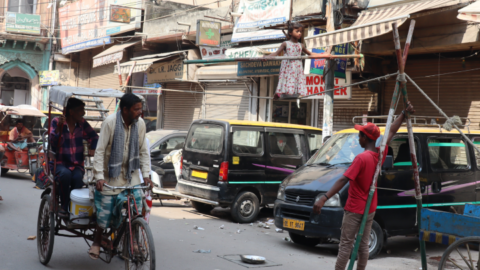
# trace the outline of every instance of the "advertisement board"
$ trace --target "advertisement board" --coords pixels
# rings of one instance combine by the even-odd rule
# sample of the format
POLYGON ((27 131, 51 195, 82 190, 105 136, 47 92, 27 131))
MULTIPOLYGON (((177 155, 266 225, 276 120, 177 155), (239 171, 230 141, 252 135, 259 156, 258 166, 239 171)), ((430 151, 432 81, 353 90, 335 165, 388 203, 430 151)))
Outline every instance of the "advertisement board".
POLYGON ((237 76, 254 76, 275 75, 279 75, 282 60, 271 60, 269 61, 260 61, 240 62, 238 63, 237 76))
POLYGON ((262 40, 281 39, 285 38, 285 36, 281 30, 261 30, 260 27, 278 24, 286 22, 290 19, 290 13, 291 1, 285 0, 241 0, 237 13, 242 13, 242 17, 239 17, 234 27, 232 38, 232 42, 238 42, 262 40))
POLYGON ((220 47, 221 39, 221 23, 217 22, 202 20, 197 20, 196 44, 196 45, 201 46, 220 47))
POLYGON ((147 74, 147 84, 159 83, 173 81, 177 79, 182 79, 184 75, 184 67, 183 62, 180 58, 172 61, 166 62, 162 62, 154 64, 150 67, 149 71, 147 74))
MULTIPOLYGON (((334 82, 335 88, 334 95, 334 99, 350 99, 352 96, 351 87, 343 87, 346 85, 351 84, 351 71, 346 71, 346 79, 340 78, 335 78, 334 82)), ((325 81, 323 76, 319 75, 306 75, 306 79, 307 95, 309 95, 317 93, 321 93, 325 91, 325 81)), ((320 94, 315 96, 310 97, 307 99, 323 99, 324 94, 320 94)))
POLYGON ((6 21, 6 31, 9 32, 25 34, 36 35, 40 35, 41 17, 40 15, 30 14, 24 14, 11 12, 7 12, 6 21))
POLYGON ((142 8, 142 1, 132 2, 129 0, 79 0, 79 1, 71 3, 59 9, 59 14, 60 32, 62 52, 64 54, 93 47, 101 46, 112 43, 109 36, 141 28, 141 10, 136 8, 142 8), (128 23, 118 22, 110 20, 111 5, 127 7, 131 7, 130 22, 128 23))
POLYGON ((42 86, 49 86, 58 85, 59 79, 59 71, 57 70, 47 71, 49 70, 45 70, 43 71, 39 71, 39 85, 42 86))
POLYGON ((125 23, 130 23, 131 19, 131 9, 129 8, 120 6, 112 5, 110 8, 110 21, 114 22, 125 23))

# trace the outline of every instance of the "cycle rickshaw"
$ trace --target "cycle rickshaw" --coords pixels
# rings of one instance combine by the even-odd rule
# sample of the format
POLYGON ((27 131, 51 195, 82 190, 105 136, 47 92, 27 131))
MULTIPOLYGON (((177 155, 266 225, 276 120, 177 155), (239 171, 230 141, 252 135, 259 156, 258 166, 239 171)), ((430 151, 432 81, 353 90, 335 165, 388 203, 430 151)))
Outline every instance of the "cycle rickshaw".
MULTIPOLYGON (((50 98, 48 120, 48 131, 43 136, 43 145, 47 154, 44 169, 51 185, 42 193, 37 225, 37 247, 40 262, 46 266, 52 257, 55 236, 84 238, 88 245, 93 242, 96 225, 94 209, 89 209, 82 214, 74 215, 69 219, 62 218, 57 214, 60 208, 59 189, 59 183, 54 181, 55 161, 56 154, 52 150, 50 143, 46 143, 46 134, 51 134, 52 108, 62 111, 70 97, 74 96, 86 103, 85 111, 98 111, 100 116, 85 116, 85 120, 103 121, 109 112, 103 106, 100 98, 107 97, 121 98, 124 93, 116 90, 106 89, 86 89, 64 86, 53 86, 50 91, 50 98)), ((152 233, 142 214, 138 212, 137 203, 143 203, 143 209, 149 211, 144 197, 142 202, 135 202, 131 189, 146 189, 146 186, 134 187, 112 187, 106 184, 105 187, 114 190, 118 189, 129 190, 128 195, 121 208, 122 223, 118 229, 108 228, 103 234, 99 259, 110 263, 113 257, 118 256, 124 260, 126 269, 155 269, 155 251, 152 233)), ((84 142, 85 170, 84 182, 88 188, 89 197, 93 200, 93 157, 88 156, 88 147, 85 147, 86 142, 84 142)))

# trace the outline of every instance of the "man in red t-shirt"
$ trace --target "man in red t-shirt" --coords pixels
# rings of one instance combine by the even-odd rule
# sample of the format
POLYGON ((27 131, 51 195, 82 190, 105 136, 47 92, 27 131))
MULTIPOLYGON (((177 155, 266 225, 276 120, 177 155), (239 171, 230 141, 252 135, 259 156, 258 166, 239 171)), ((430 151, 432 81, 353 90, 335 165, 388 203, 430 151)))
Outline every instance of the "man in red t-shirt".
MULTIPOLYGON (((375 146, 377 140, 380 136, 380 130, 374 123, 368 123, 365 125, 355 125, 355 129, 359 131, 359 143, 366 151, 356 156, 350 167, 325 195, 315 202, 313 212, 320 215, 321 209, 327 200, 336 194, 349 182, 348 198, 344 210, 344 216, 342 224, 339 250, 335 270, 344 270, 348 262, 354 243, 356 234, 358 233, 368 197, 369 191, 378 162, 380 149, 375 146)), ((358 252, 357 270, 365 270, 369 255, 369 237, 377 205, 377 191, 375 190, 363 236, 358 252)), ((405 111, 403 111, 391 125, 386 147, 384 151, 383 163, 387 154, 388 149, 388 145, 400 127, 405 117, 405 111)), ((408 102, 407 112, 414 113, 414 107, 408 102)))

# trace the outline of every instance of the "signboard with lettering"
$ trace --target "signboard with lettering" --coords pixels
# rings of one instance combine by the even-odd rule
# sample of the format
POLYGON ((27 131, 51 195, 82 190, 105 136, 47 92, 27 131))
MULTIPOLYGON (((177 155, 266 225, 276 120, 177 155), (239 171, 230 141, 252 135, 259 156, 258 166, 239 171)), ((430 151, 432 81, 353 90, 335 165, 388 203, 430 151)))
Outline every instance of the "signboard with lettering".
POLYGON ((49 70, 45 70, 43 71, 39 71, 39 85, 42 86, 49 86, 58 85, 59 83, 59 71, 57 70, 47 71, 49 70))
MULTIPOLYGON (((334 99, 350 99, 352 95, 351 87, 342 87, 351 83, 351 71, 346 71, 346 79, 340 78, 335 78, 334 84, 336 89, 334 92, 334 99)), ((309 95, 317 93, 321 93, 325 91, 325 81, 323 76, 319 75, 306 75, 306 79, 307 95, 309 95)), ((323 99, 324 94, 320 94, 315 96, 309 97, 309 99, 323 99)))
POLYGON ((114 63, 114 62, 122 60, 123 56, 123 50, 112 54, 110 54, 97 58, 94 58, 93 61, 93 67, 95 67, 103 65, 110 63, 114 63))
MULTIPOLYGON (((68 4, 59 9, 59 18, 62 53, 66 54, 73 51, 77 51, 112 43, 109 36, 141 28, 141 15, 142 1, 132 3, 130 0, 79 0, 79 1, 68 4), (111 15, 111 6, 126 6, 131 7, 130 14, 130 22, 120 22, 112 20, 111 15)), ((127 20, 124 12, 122 16, 119 12, 117 20, 127 20)))
MULTIPOLYGON (((314 74, 323 75, 325 62, 325 59, 314 59, 310 60, 306 60, 305 67, 307 74, 314 74)), ((335 71, 335 77, 340 78, 345 78, 345 74, 347 63, 347 59, 339 59, 335 71)), ((348 43, 344 44, 336 45, 332 53, 336 55, 344 55, 349 53, 349 47, 350 47, 348 43)), ((325 31, 327 30, 314 27, 309 29, 309 35, 316 35, 327 32, 325 31)), ((318 47, 312 49, 312 53, 323 53, 328 49, 325 47, 318 47)))
POLYGON ((184 76, 184 67, 182 59, 177 59, 172 61, 166 62, 162 62, 154 64, 150 67, 149 71, 147 74, 147 82, 148 84, 165 82, 174 81, 177 79, 182 79, 184 76))
POLYGON ((261 0, 257 1, 245 0, 240 0, 239 8, 238 8, 237 13, 242 13, 242 16, 237 21, 234 27, 232 39, 232 42, 239 42, 276 39, 283 39, 286 37, 281 30, 260 30, 260 27, 269 25, 273 25, 287 22, 290 19, 291 1, 283 0, 261 0))
POLYGON ((40 35, 41 18, 40 15, 30 14, 24 14, 11 12, 7 12, 6 21, 6 31, 16 33, 36 35, 40 35))
POLYGON ((162 94, 162 92, 161 88, 157 88, 159 89, 133 89, 132 92, 133 94, 144 95, 155 95, 157 96, 162 94))
POLYGON ((204 46, 219 47, 221 38, 221 23, 217 22, 202 20, 197 20, 197 24, 196 41, 197 46, 204 46))
POLYGON ((129 8, 120 6, 112 5, 110 8, 110 21, 114 22, 125 23, 130 23, 131 19, 131 9, 129 8))
POLYGON ((238 63, 237 76, 253 76, 278 75, 280 71, 281 64, 282 60, 273 60, 269 61, 258 61, 240 62, 238 63))

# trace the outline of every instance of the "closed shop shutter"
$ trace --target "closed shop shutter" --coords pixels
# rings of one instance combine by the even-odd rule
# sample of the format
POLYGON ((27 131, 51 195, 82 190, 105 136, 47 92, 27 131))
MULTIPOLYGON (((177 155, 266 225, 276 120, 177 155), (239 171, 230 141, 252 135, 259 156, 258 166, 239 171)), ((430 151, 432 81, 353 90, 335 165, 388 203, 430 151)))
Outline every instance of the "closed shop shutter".
POLYGON ((227 84, 223 83, 224 84, 207 84, 205 88, 206 94, 205 108, 206 112, 206 119, 246 120, 249 120, 249 115, 250 93, 248 88, 251 88, 251 83, 232 83, 227 84), (226 94, 231 95, 233 96, 226 96, 226 94))
POLYGON ((202 113, 203 93, 201 88, 195 83, 167 83, 161 88, 178 90, 197 91, 198 93, 190 93, 170 91, 163 91, 161 95, 164 95, 164 104, 163 127, 164 129, 183 130, 188 130, 192 121, 202 118, 202 113))
MULTIPOLYGON (((334 132, 353 127, 352 117, 356 116, 360 116, 367 112, 377 112, 377 94, 372 92, 367 89, 361 89, 356 86, 352 86, 352 97, 350 100, 342 99, 334 99, 333 122, 333 130, 334 132)), ((323 123, 323 106, 324 100, 319 98, 319 107, 318 111, 319 115, 318 120, 318 127, 322 129, 323 123)))
MULTIPOLYGON (((457 59, 435 58, 437 59, 420 59, 408 60, 405 71, 448 116, 457 115, 461 117, 468 117, 471 121, 470 129, 479 129, 480 119, 480 91, 477 90, 480 83, 480 76, 478 76, 478 71, 462 72, 471 69, 480 68, 480 60, 470 58, 465 61, 465 67, 462 67, 461 60, 457 59), (440 73, 446 75, 438 76, 432 76, 440 73), (453 74, 444 74, 454 72, 453 74)), ((416 110, 415 115, 420 116, 427 116, 440 117, 440 114, 432 105, 411 83, 407 83, 408 98, 412 102, 416 110)), ((390 78, 385 85, 382 104, 383 110, 383 114, 388 114, 395 85, 395 78, 390 78)), ((397 107, 396 114, 399 114, 404 108, 402 100, 397 107)), ((445 120, 440 120, 441 124, 445 120)))
POLYGON ((91 50, 86 50, 88 51, 84 51, 80 52, 79 56, 79 60, 78 83, 78 87, 90 87, 90 73, 92 69, 92 63, 93 63, 91 50))

